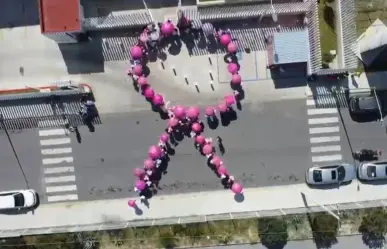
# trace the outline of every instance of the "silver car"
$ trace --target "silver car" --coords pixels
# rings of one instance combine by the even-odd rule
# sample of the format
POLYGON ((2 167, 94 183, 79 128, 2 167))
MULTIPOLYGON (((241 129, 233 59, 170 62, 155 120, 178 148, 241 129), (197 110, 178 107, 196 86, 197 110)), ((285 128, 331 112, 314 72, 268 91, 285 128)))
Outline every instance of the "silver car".
POLYGON ((309 168, 306 173, 306 182, 310 185, 322 185, 339 184, 351 181, 356 178, 356 171, 354 166, 346 163, 341 164, 324 166, 317 166, 309 168))
POLYGON ((377 162, 368 162, 360 164, 357 169, 358 177, 361 180, 368 180, 366 181, 378 180, 387 179, 387 161, 379 161, 377 162))

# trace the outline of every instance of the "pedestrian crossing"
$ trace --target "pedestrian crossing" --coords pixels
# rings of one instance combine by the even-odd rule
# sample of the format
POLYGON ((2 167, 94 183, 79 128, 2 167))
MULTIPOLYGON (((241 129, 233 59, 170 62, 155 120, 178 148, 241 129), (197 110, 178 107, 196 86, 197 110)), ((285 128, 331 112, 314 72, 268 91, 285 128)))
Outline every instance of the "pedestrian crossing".
POLYGON ((339 113, 337 107, 331 108, 318 108, 318 106, 315 99, 306 99, 307 110, 309 131, 310 143, 311 145, 312 161, 315 164, 324 165, 342 161, 341 147, 340 142, 340 124, 339 113))
POLYGON ((315 101, 313 105, 315 104, 318 108, 327 108, 348 107, 348 100, 347 91, 345 87, 339 87, 337 91, 333 92, 329 87, 323 86, 314 86, 316 87, 311 87, 311 90, 313 94, 314 100, 315 101))
POLYGON ((78 200, 74 161, 72 154, 71 139, 68 135, 67 130, 63 129, 43 129, 45 128, 39 130, 40 143, 41 149, 43 172, 44 185, 48 203, 49 202, 72 201, 78 200))

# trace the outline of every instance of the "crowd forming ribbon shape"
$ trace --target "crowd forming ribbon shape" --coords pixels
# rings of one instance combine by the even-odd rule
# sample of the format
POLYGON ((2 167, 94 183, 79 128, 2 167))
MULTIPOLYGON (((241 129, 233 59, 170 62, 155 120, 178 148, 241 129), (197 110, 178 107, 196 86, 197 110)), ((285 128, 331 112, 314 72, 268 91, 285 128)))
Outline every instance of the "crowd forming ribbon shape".
MULTIPOLYGON (((193 139, 196 147, 207 159, 212 169, 221 179, 224 186, 228 188, 237 195, 243 194, 243 186, 230 175, 221 158, 215 154, 212 138, 208 138, 203 135, 204 124, 200 119, 200 108, 197 106, 192 106, 187 108, 181 105, 174 106, 167 102, 161 94, 155 92, 149 83, 144 73, 143 67, 144 63, 143 60, 150 49, 156 50, 160 39, 167 39, 177 34, 177 29, 170 19, 162 24, 151 24, 146 27, 140 36, 137 44, 131 48, 130 52, 133 62, 127 72, 127 75, 132 77, 137 88, 141 90, 142 95, 157 109, 168 116, 167 127, 164 132, 159 138, 158 144, 150 146, 148 153, 148 158, 143 161, 143 168, 134 168, 134 174, 137 179, 135 183, 135 191, 139 193, 142 202, 147 202, 147 198, 144 192, 150 189, 155 183, 152 177, 162 164, 169 162, 169 157, 168 152, 176 132, 181 133, 193 139)), ((238 50, 238 46, 232 39, 230 31, 215 30, 211 24, 206 24, 212 28, 205 32, 214 36, 218 42, 227 49, 227 69, 231 76, 231 85, 233 89, 233 93, 224 97, 224 100, 219 103, 217 107, 209 106, 205 108, 205 116, 208 123, 214 122, 218 122, 217 114, 218 110, 221 116, 233 111, 233 105, 237 104, 240 100, 240 92, 242 89, 242 79, 239 73, 239 65, 236 56, 238 50)), ((177 27, 181 30, 190 30, 191 24, 189 19, 180 12, 177 27)), ((136 199, 130 199, 127 204, 133 208, 137 208, 136 199)))

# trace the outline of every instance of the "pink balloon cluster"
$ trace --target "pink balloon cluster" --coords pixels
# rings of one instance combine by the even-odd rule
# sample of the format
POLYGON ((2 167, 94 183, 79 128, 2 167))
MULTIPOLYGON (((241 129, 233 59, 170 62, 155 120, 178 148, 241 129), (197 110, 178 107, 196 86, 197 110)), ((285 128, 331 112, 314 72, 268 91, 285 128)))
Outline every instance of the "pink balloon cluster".
MULTIPOLYGON (((165 108, 169 115, 167 132, 162 134, 159 138, 159 144, 150 146, 148 153, 148 158, 144 160, 142 168, 135 168, 133 173, 137 179, 135 183, 135 188, 140 191, 145 190, 148 186, 147 182, 151 174, 157 167, 157 161, 164 156, 166 152, 163 148, 169 142, 169 133, 179 129, 180 125, 182 125, 186 122, 190 123, 192 132, 194 133, 193 138, 195 143, 206 157, 210 159, 215 168, 217 173, 220 177, 228 179, 229 186, 234 193, 239 194, 243 192, 243 186, 230 175, 221 158, 214 153, 214 147, 212 143, 212 139, 206 138, 203 134, 203 127, 199 119, 201 109, 197 106, 192 106, 187 108, 181 105, 178 105, 171 108, 165 108)), ((143 71, 143 66, 137 63, 128 70, 142 91, 144 97, 154 105, 161 107, 165 107, 164 97, 160 94, 155 92, 149 83, 143 71)), ((217 107, 208 106, 205 110, 206 117, 215 117, 217 110, 221 113, 227 112, 237 101, 235 92, 232 94, 226 95, 217 107)), ((242 80, 239 74, 239 65, 231 61, 227 67, 228 71, 231 75, 231 83, 236 86, 241 86, 242 80)), ((238 48, 237 44, 232 41, 230 34, 222 34, 220 37, 220 43, 227 48, 228 53, 233 54, 237 52, 238 48)), ((145 53, 144 49, 141 45, 136 45, 131 48, 130 52, 133 59, 137 60, 141 60, 145 53)), ((161 25, 161 31, 164 36, 168 36, 173 34, 175 27, 169 20, 161 25)), ((132 199, 128 201, 128 205, 133 208, 137 207, 136 201, 132 199)), ((140 37, 143 41, 146 37, 140 37)))

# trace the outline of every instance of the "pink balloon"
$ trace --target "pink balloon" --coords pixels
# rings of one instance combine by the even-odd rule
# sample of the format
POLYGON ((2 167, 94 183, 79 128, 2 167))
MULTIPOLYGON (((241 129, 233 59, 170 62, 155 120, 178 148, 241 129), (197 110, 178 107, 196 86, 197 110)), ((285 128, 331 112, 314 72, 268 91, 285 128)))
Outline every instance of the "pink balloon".
POLYGON ((136 201, 132 199, 131 198, 128 202, 128 206, 134 208, 137 206, 136 201))
POLYGON ((231 41, 231 36, 228 34, 222 34, 220 37, 220 43, 225 46, 227 46, 231 41))
POLYGON ((240 183, 236 182, 234 182, 231 188, 232 191, 236 194, 241 194, 243 191, 243 187, 240 183))
POLYGON ((231 95, 228 95, 227 97, 226 95, 224 99, 227 106, 230 106, 236 103, 235 96, 231 95))
POLYGON ((217 171, 219 175, 228 175, 228 170, 225 168, 227 167, 225 167, 221 165, 221 166, 218 167, 217 171))
POLYGON ((171 127, 175 127, 179 124, 179 120, 175 118, 170 118, 168 121, 168 125, 171 127))
POLYGON ((160 137, 160 140, 165 143, 167 143, 169 139, 169 135, 167 133, 163 133, 160 137))
POLYGON ((242 80, 241 76, 237 73, 233 74, 232 77, 231 82, 235 85, 240 85, 242 81, 242 80))
POLYGON ((198 132, 197 133, 202 131, 202 127, 198 122, 197 124, 196 122, 192 124, 191 128, 194 132, 198 132))
POLYGON ((161 148, 158 146, 154 145, 150 147, 148 151, 148 154, 151 159, 155 160, 160 158, 162 154, 161 148))
POLYGON ((141 180, 137 180, 135 185, 136 187, 139 191, 143 191, 146 187, 146 183, 145 182, 141 180))
POLYGON ((146 77, 142 76, 140 76, 137 81, 139 85, 143 87, 148 85, 148 82, 146 77))
POLYGON ((161 30, 163 34, 167 35, 171 35, 174 31, 175 27, 174 26, 171 22, 166 22, 162 24, 161 30))
POLYGON ((137 64, 137 66, 136 64, 133 68, 133 73, 138 76, 142 76, 143 74, 143 70, 142 65, 137 64))
POLYGON ((235 43, 231 42, 227 45, 227 49, 229 53, 236 53, 238 49, 238 47, 235 43))
POLYGON ((187 113, 187 117, 193 119, 197 119, 200 114, 200 108, 196 106, 191 106, 193 107, 188 108, 187 113))
POLYGON ((134 171, 134 175, 137 177, 141 177, 145 175, 145 171, 144 170, 139 168, 135 168, 134 171))
POLYGON ((131 49, 131 55, 133 59, 139 59, 143 56, 143 52, 141 48, 142 47, 137 46, 133 46, 131 49))
POLYGON ((177 118, 181 119, 185 118, 186 112, 185 107, 181 106, 176 106, 174 109, 174 113, 177 118))
POLYGON ((148 158, 149 159, 145 159, 144 162, 144 167, 146 170, 150 170, 154 169, 155 165, 154 161, 152 159, 148 158))
POLYGON ((206 155, 208 155, 212 153, 213 152, 213 148, 212 144, 207 144, 203 146, 203 153, 206 155))
POLYGON ((211 162, 213 164, 217 167, 221 166, 222 164, 222 162, 221 158, 215 155, 212 159, 211 162))
POLYGON ((155 96, 153 98, 153 104, 158 105, 164 105, 164 100, 163 96, 159 94, 155 94, 155 96))
POLYGON ((220 112, 222 113, 226 112, 228 108, 226 103, 225 102, 221 102, 223 103, 220 103, 218 107, 220 112))
POLYGON ((203 145, 205 142, 205 137, 201 135, 199 135, 195 137, 195 142, 198 144, 203 145))
POLYGON ((237 64, 235 63, 229 63, 227 66, 227 68, 228 72, 232 74, 236 74, 239 70, 239 68, 237 64))
POLYGON ((205 114, 208 116, 212 116, 215 115, 215 109, 212 107, 207 107, 205 110, 205 114))
POLYGON ((146 88, 144 92, 144 96, 148 99, 153 99, 153 98, 155 94, 154 90, 150 87, 146 88))

